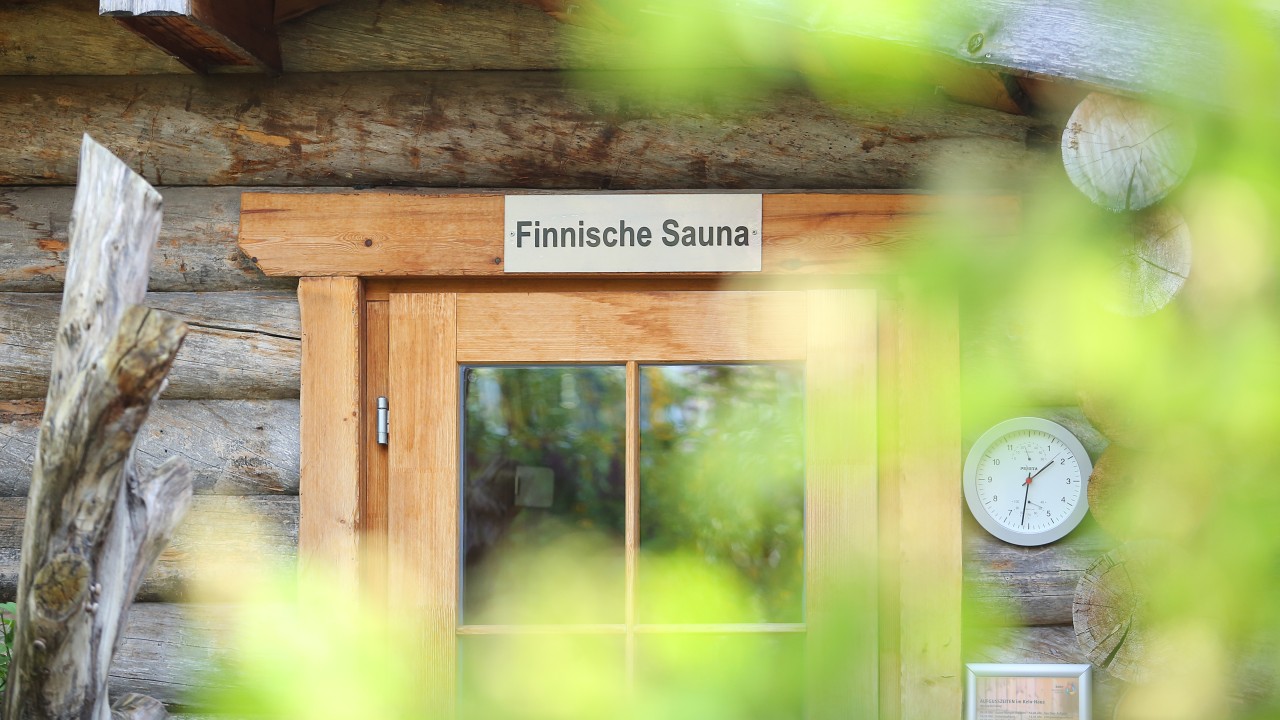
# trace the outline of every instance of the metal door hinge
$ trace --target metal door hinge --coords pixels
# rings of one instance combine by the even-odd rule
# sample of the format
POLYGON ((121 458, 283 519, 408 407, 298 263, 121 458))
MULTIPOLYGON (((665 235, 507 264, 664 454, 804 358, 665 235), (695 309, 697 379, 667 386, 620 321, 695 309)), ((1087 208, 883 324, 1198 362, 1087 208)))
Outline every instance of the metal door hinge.
POLYGON ((377 411, 376 420, 377 444, 382 445, 387 445, 389 436, 389 406, 387 397, 383 396, 377 398, 377 411))

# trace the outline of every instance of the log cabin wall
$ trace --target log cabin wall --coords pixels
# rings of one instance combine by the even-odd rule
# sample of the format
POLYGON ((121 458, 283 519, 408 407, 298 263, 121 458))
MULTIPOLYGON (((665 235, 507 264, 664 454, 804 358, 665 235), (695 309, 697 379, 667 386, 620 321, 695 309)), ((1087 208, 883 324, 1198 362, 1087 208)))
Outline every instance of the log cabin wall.
MULTIPOLYGON (((0 278, 0 600, 14 599, 25 505, 65 267, 67 229, 81 132, 89 132, 162 190, 166 213, 151 277, 149 305, 179 313, 193 328, 139 447, 144 464, 183 454, 193 466, 197 496, 191 517, 144 585, 113 672, 114 692, 139 691, 180 706, 188 689, 206 682, 218 650, 218 608, 185 606, 197 549, 232 556, 257 543, 285 567, 295 559, 298 526, 300 334, 295 280, 265 277, 235 247, 242 190, 284 188, 304 192, 367 186, 617 189, 927 189, 934 169, 948 162, 967 163, 1005 192, 998 180, 1053 166, 1040 119, 940 99, 831 103, 792 83, 763 98, 732 90, 671 103, 627 69, 624 56, 602 32, 562 25, 537 9, 505 0, 344 0, 278 26, 285 74, 199 76, 97 11, 97 0, 17 0, 0 9, 0 278), (553 70, 591 68, 601 92, 584 95, 553 70), (265 521, 248 528, 239 518, 246 507, 265 521)), ((965 512, 966 597, 974 617, 996 617, 1003 627, 967 639, 966 658, 977 661, 1085 662, 1071 631, 1071 597, 1079 575, 1109 544, 1090 521, 1062 542, 1035 550, 1008 546, 983 533, 965 512)), ((1095 458, 1107 442, 1061 397, 1044 397, 1040 412, 1073 428, 1095 458)), ((1010 337, 974 329, 962 339, 965 354, 990 352, 1010 337)), ((1107 716, 1115 697, 1104 673, 1098 673, 1098 711, 1107 716)), ((989 418, 967 418, 967 437, 974 437, 989 418)))

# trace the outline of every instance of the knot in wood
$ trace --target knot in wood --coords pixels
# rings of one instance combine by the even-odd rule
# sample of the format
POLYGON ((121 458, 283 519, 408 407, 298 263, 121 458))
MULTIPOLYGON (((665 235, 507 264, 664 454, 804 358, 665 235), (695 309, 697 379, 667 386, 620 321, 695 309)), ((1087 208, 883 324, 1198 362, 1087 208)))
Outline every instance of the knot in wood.
POLYGON ((966 45, 967 49, 970 54, 978 54, 982 49, 985 42, 985 34, 978 32, 973 34, 969 37, 966 45))
POLYGON ((86 559, 77 554, 64 552, 55 556, 36 573, 32 595, 34 613, 44 619, 59 621, 65 620, 82 604, 88 592, 90 567, 86 559))

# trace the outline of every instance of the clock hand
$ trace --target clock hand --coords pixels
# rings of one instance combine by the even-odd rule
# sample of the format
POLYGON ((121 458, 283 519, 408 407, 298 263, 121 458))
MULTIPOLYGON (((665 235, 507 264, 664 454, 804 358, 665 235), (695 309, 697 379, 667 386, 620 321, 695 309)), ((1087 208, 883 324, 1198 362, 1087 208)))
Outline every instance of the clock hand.
POLYGON ((1024 505, 1022 514, 1021 525, 1025 527, 1025 517, 1027 502, 1029 495, 1029 489, 1033 479, 1054 463, 1062 453, 1057 454, 1051 460, 1033 474, 1029 475, 1023 483, 1026 489, 1024 492, 1024 505))
POLYGON ((1025 487, 1024 496, 1024 502, 1020 524, 1021 526, 1025 527, 1025 517, 1030 485, 1034 476, 1029 476, 1023 483, 1025 487))
POLYGON ((1037 476, 1046 469, 1054 463, 1062 454, 1061 452, 1053 457, 1048 463, 1042 467, 1028 478, 1026 482, 1029 484, 1032 479, 1037 476))

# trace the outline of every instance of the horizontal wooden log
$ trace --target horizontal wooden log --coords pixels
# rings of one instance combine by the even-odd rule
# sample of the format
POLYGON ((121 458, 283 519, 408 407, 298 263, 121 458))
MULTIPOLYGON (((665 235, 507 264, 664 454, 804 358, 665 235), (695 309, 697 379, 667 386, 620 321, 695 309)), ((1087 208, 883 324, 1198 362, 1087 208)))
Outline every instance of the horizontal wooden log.
MULTIPOLYGON (((264 277, 236 248, 242 188, 230 187, 187 188, 160 188, 164 203, 164 215, 159 239, 153 251, 149 290, 154 291, 215 291, 275 289, 293 291, 295 281, 264 277)), ((0 187, 0 292, 61 292, 67 261, 67 229, 74 189, 69 187, 0 187)))
POLYGON ((1071 622, 1073 598, 1077 582, 1088 567, 1116 544, 1089 518, 1065 538, 1052 544, 1040 547, 1015 546, 995 538, 980 527, 966 511, 964 525, 965 601, 977 616, 993 625, 1028 626, 1058 625, 1071 622))
MULTIPOLYGON (((161 396, 167 399, 273 399, 298 397, 300 385, 300 335, 297 303, 294 294, 279 292, 230 292, 222 293, 151 293, 145 301, 149 306, 177 314, 192 328, 172 368, 168 388, 161 396)), ((0 378, 0 400, 42 398, 46 391, 50 359, 61 295, 41 293, 0 293, 0 366, 7 370, 0 378)))
MULTIPOLYGON (((831 47, 834 35, 930 50, 968 64, 1041 77, 1069 79, 1130 92, 1222 100, 1228 74, 1225 29, 1179 5, 1154 14, 1146 5, 1094 0, 967 0, 941 3, 926 13, 902 13, 907 22, 892 24, 887 13, 839 12, 838 3, 823 17, 817 42, 831 47)), ((286 73, 415 70, 506 70, 632 68, 664 61, 640 43, 652 38, 558 23, 542 11, 511 0, 345 0, 277 28, 286 73)), ((91 0, 16 0, 0 5, 0 26, 7 28, 0 74, 120 75, 185 72, 180 63, 115 24, 98 18, 91 0)), ((753 20, 763 24, 742 33, 744 38, 797 34, 799 45, 814 28, 815 12, 799 16, 790 4, 755 0, 733 4, 739 26, 753 20)), ((707 67, 734 67, 750 60, 732 43, 717 43, 696 54, 707 67)), ((1258 22, 1271 26, 1274 12, 1259 7, 1258 22)), ((644 11, 646 3, 637 1, 630 9, 644 11)), ((666 2, 666 11, 680 5, 666 2)))
MULTIPOLYGON (((238 495, 297 494, 299 482, 299 409, 297 400, 161 400, 154 406, 139 435, 136 457, 140 467, 151 469, 175 454, 185 457, 192 470, 193 483, 197 494, 238 495)), ((0 401, 0 496, 25 497, 29 487, 43 405, 39 400, 0 401)))
MULTIPOLYGON (((565 68, 636 67, 636 52, 624 36, 560 24, 542 11, 506 0, 345 0, 278 26, 277 31, 286 73, 412 70, 541 70, 565 68)), ((0 26, 6 27, 5 52, 0 54, 0 75, 125 75, 185 73, 189 71, 177 60, 116 23, 99 17, 97 0, 10 0, 0 5, 0 26)), ((276 0, 276 10, 287 17, 324 3, 314 0, 276 0)), ((719 52, 720 68, 727 62, 743 63, 743 57, 719 52)))
MULTIPOLYGON (((732 5, 733 15, 800 29, 819 28, 831 34, 929 49, 968 63, 1023 75, 1073 80, 1132 93, 1176 96, 1224 104, 1229 71, 1232 22, 1203 14, 1196 5, 1165 4, 1156 13, 1151 5, 1104 0, 955 0, 927 3, 913 11, 867 13, 854 3, 822 2, 820 12, 808 6, 762 0, 747 0, 732 5)), ((1274 32, 1276 11, 1258 4, 1252 20, 1274 32)), ((664 0, 643 1, 634 4, 640 9, 680 7, 664 0)))
MULTIPOLYGON (((293 572, 297 545, 298 501, 297 496, 253 497, 199 496, 194 499, 192 506, 173 540, 160 556, 141 586, 138 596, 139 601, 177 600, 189 598, 196 583, 216 580, 211 563, 235 562, 258 563, 287 572, 293 572)), ((12 601, 16 593, 26 498, 0 498, 0 601, 12 601)))
POLYGON ((153 697, 167 704, 187 707, 198 706, 200 692, 219 687, 218 666, 230 657, 229 643, 226 637, 228 620, 232 617, 233 608, 217 605, 187 605, 167 603, 139 603, 132 607, 109 673, 111 698, 130 692, 136 692, 153 697))
POLYGON ((1032 119, 937 100, 884 100, 867 95, 845 102, 826 102, 799 88, 763 95, 726 80, 716 91, 683 97, 631 73, 593 73, 582 77, 594 90, 571 84, 574 78, 558 73, 360 73, 336 75, 287 75, 281 78, 160 76, 112 79, 77 77, 0 79, 0 95, 15 99, 0 106, 0 125, 15 142, 0 142, 0 184, 67 184, 76 178, 71 142, 86 127, 156 185, 409 185, 413 186, 642 189, 661 188, 923 188, 941 177, 963 177, 968 187, 1014 185, 1047 154, 1027 149, 1032 119))

